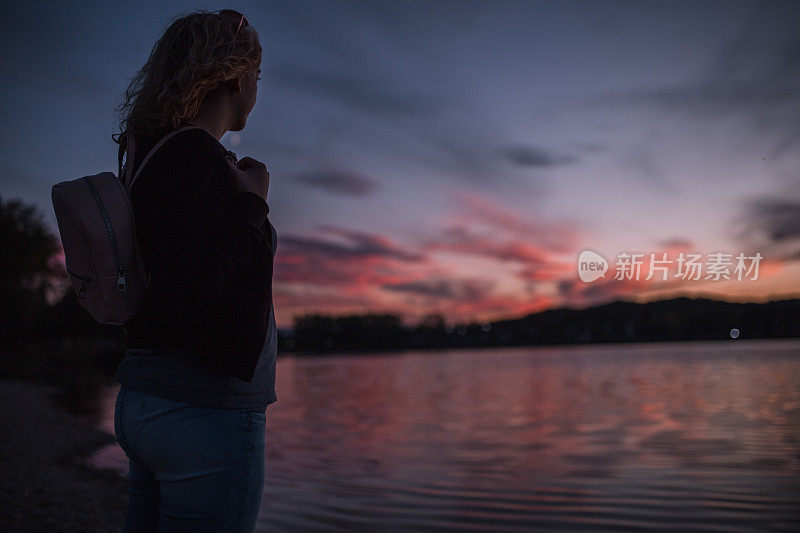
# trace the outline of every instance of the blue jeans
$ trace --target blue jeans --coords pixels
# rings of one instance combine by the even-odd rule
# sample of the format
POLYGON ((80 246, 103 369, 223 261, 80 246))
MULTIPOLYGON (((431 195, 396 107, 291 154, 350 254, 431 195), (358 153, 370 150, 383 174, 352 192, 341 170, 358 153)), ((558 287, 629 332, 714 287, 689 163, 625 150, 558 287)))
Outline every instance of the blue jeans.
POLYGON ((262 497, 266 466, 265 462, 266 412, 243 409, 203 407, 165 399, 136 391, 122 385, 117 397, 114 422, 117 440, 129 459, 130 492, 124 531, 177 531, 252 532, 255 528, 262 497))

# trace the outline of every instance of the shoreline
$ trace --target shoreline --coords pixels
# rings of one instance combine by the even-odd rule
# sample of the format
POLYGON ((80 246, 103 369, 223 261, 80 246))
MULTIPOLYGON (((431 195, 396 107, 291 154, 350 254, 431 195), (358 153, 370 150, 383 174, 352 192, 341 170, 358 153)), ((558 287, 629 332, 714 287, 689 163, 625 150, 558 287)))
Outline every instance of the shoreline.
POLYGON ((51 397, 59 392, 59 387, 30 381, 2 379, 0 383, 0 509, 0 530, 9 531, 120 531, 123 525, 127 498, 128 480, 112 470, 100 470, 87 465, 85 461, 91 454, 104 446, 115 442, 115 437, 95 428, 89 420, 70 413, 51 397))

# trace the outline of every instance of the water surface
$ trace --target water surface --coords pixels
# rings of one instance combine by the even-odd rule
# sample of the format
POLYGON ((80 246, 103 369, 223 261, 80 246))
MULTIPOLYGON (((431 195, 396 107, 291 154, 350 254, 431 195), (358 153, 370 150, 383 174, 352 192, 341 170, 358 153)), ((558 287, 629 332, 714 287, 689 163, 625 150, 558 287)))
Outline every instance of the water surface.
MULTIPOLYGON (((644 531, 800 531, 800 340, 740 341, 458 350, 332 357, 280 357, 277 369, 278 400, 267 411, 267 475, 259 531, 644 531)), ((113 445, 92 458, 95 464, 126 470, 124 453, 113 445)), ((101 398, 101 424, 112 433, 116 387, 110 387, 101 398)))

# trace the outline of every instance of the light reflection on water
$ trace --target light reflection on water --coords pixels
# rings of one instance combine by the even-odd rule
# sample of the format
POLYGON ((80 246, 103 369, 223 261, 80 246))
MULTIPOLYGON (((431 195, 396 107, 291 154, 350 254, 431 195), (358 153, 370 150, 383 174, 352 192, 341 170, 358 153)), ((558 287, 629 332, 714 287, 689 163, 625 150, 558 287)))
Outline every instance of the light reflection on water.
MULTIPOLYGON (((792 531, 800 530, 800 340, 780 340, 450 350, 366 356, 280 358, 277 367, 278 400, 267 411, 267 478, 259 527, 260 531, 357 530, 625 531, 629 530, 792 531)), ((92 460, 97 465, 126 470, 125 454, 116 446, 101 451, 92 460)), ((114 386, 102 398, 102 427, 113 433, 114 386)))

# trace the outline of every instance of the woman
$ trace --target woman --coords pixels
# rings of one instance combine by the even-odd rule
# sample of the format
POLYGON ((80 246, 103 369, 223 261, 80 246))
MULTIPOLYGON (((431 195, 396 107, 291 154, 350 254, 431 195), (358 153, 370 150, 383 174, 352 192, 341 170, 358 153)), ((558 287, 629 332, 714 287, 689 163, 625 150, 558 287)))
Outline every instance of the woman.
POLYGON ((125 170, 140 171, 130 191, 143 259, 151 278, 147 300, 141 311, 126 326, 126 353, 116 373, 121 387, 116 401, 115 424, 117 439, 129 459, 130 492, 125 531, 253 531, 257 520, 265 476, 266 407, 275 401, 276 328, 271 291, 272 267, 278 235, 268 218, 267 198, 269 175, 264 164, 247 157, 239 160, 219 142, 225 131, 242 131, 256 101, 262 51, 257 34, 242 14, 227 9, 217 12, 198 11, 175 19, 156 43, 146 64, 132 80, 121 109, 120 166, 129 135, 135 140, 133 154, 127 154, 125 170), (143 158, 167 132, 182 130, 165 141, 142 168, 143 158))

